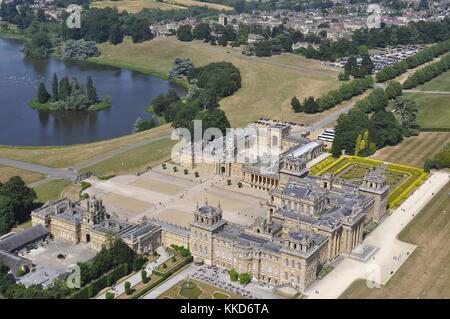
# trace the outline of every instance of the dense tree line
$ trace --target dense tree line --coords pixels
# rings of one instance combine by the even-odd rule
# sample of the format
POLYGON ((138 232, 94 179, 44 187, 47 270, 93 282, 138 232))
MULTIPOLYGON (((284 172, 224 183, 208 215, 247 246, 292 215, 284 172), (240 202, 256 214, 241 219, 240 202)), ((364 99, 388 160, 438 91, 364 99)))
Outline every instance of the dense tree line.
POLYGON ((326 110, 330 109, 345 101, 349 100, 353 97, 361 94, 374 85, 372 77, 368 76, 361 79, 355 79, 347 83, 342 84, 339 89, 333 90, 315 100, 313 97, 306 98, 304 102, 299 107, 296 101, 295 104, 295 108, 293 104, 292 106, 295 112, 299 112, 312 113, 322 112, 326 110))
POLYGON ((351 40, 345 39, 339 39, 335 42, 324 38, 320 41, 318 50, 311 46, 299 49, 299 52, 307 57, 322 60, 334 61, 340 58, 354 55, 366 52, 368 48, 384 48, 388 46, 415 44, 425 44, 444 41, 450 38, 450 19, 446 18, 441 21, 427 21, 411 22, 405 26, 384 26, 379 29, 375 29, 362 28, 355 31, 352 36, 351 40))
POLYGON ((403 84, 403 89, 411 89, 417 87, 417 86, 426 82, 449 70, 450 66, 450 54, 447 54, 438 61, 428 65, 419 70, 415 71, 412 75, 411 74, 403 84))
POLYGON ((7 182, 3 183, 0 182, 0 236, 10 231, 11 228, 30 219, 31 210, 35 208, 37 204, 34 202, 37 198, 35 191, 31 188, 26 186, 23 180, 18 175, 10 178, 7 182))
POLYGON ((390 95, 382 89, 376 89, 369 94, 366 98, 358 102, 352 110, 347 114, 343 114, 339 116, 335 130, 335 137, 331 150, 334 156, 339 156, 344 149, 347 154, 366 156, 372 154, 378 149, 382 148, 388 145, 395 145, 401 142, 404 136, 418 135, 419 127, 416 122, 417 104, 413 101, 403 97, 399 96, 398 85, 394 83, 390 85, 395 88, 394 93, 390 95), (392 112, 387 110, 390 98, 394 98, 394 111, 392 112))
POLYGON ((378 72, 377 72, 375 77, 377 82, 384 82, 394 78, 405 72, 409 69, 415 68, 420 65, 424 64, 445 53, 450 51, 450 39, 436 44, 421 51, 403 61, 400 61, 384 68, 378 72))

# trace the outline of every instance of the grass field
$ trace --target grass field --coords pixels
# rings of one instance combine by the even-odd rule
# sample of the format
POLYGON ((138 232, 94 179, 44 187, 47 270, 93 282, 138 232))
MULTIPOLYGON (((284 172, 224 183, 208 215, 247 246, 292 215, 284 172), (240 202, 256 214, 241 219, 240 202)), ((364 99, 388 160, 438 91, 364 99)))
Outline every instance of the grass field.
POLYGON ((105 176, 115 174, 115 175, 138 172, 146 170, 148 166, 153 167, 169 159, 170 158, 172 146, 178 141, 173 141, 169 139, 164 139, 142 146, 141 146, 99 163, 81 170, 81 172, 89 171, 97 176, 105 176))
POLYGON ((419 245, 406 262, 396 273, 385 286, 379 289, 368 289, 364 280, 359 280, 353 283, 343 294, 340 298, 409 298, 413 299, 420 298, 450 298, 450 251, 447 244, 450 240, 450 195, 450 183, 448 183, 424 209, 410 223, 399 235, 400 240, 419 245))
POLYGON ((243 299, 243 297, 237 294, 232 293, 217 287, 195 280, 191 280, 188 282, 184 280, 171 288, 158 297, 158 299, 243 299))
POLYGON ((406 165, 422 168, 426 159, 431 158, 449 143, 450 143, 450 132, 421 132, 418 136, 407 138, 401 143, 395 146, 389 146, 377 151, 371 158, 389 162, 393 162, 406 165))
POLYGON ((19 176, 23 179, 26 184, 29 184, 39 180, 45 178, 45 175, 26 170, 10 167, 4 166, 0 166, 0 182, 6 182, 10 178, 14 176, 19 176))
POLYGON ((164 0, 165 3, 177 5, 182 6, 194 6, 207 7, 212 9, 229 11, 233 10, 233 8, 225 5, 213 3, 204 2, 192 0, 164 0))
MULTIPOLYGON (((416 101, 419 106, 419 110, 417 116, 417 122, 421 127, 432 128, 450 128, 450 92, 448 95, 438 94, 416 93, 411 94, 406 94, 406 96, 416 101)), ((450 85, 447 89, 450 90, 450 85)))
POLYGON ((450 92, 450 71, 448 71, 444 73, 427 82, 426 83, 415 88, 416 90, 429 91, 437 91, 450 92))
POLYGON ((60 179, 56 179, 39 185, 33 188, 37 195, 39 201, 43 203, 59 199, 65 188, 71 185, 72 183, 66 180, 60 179))
POLYGON ((302 99, 307 96, 319 96, 339 86, 336 71, 322 66, 318 61, 309 60, 297 55, 280 56, 268 58, 259 58, 243 56, 238 49, 226 48, 206 44, 199 41, 187 42, 182 42, 172 38, 159 38, 139 44, 132 44, 129 38, 119 45, 112 46, 107 43, 99 45, 102 55, 96 58, 92 58, 91 61, 153 74, 166 79, 175 57, 189 57, 197 67, 213 62, 227 61, 232 63, 239 68, 242 78, 242 88, 233 95, 220 101, 221 107, 226 113, 233 127, 243 126, 261 117, 265 117, 303 121, 309 123, 322 118, 328 114, 327 112, 311 115, 300 113, 296 114, 291 110, 290 101, 294 95, 302 99))
POLYGON ((8 158, 42 165, 59 168, 69 167, 74 164, 94 158, 100 155, 127 145, 135 143, 151 137, 167 135, 172 131, 169 125, 164 125, 150 130, 121 137, 113 139, 91 143, 59 147, 38 147, 0 146, 0 157, 8 158))
POLYGON ((146 8, 151 9, 155 9, 157 8, 162 10, 181 9, 185 9, 185 7, 179 6, 174 4, 162 2, 158 2, 154 0, 121 0, 119 1, 96 1, 91 3, 90 6, 96 8, 115 7, 120 12, 125 10, 130 13, 136 13, 146 8))

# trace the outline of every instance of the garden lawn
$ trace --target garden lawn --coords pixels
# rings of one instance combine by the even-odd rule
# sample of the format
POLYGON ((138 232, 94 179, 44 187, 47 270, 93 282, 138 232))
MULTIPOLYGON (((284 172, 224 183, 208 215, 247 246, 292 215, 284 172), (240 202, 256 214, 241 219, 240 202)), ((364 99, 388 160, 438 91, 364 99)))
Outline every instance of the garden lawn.
POLYGON ((0 182, 4 183, 14 176, 19 176, 23 179, 26 184, 29 184, 45 178, 45 175, 43 174, 38 173, 26 170, 15 168, 14 167, 2 166, 0 164, 0 182))
POLYGON ((225 112, 233 127, 241 127, 262 117, 298 121, 309 123, 314 122, 336 111, 335 109, 327 112, 309 115, 302 113, 294 113, 289 102, 294 95, 301 99, 310 96, 318 97, 327 92, 340 86, 337 76, 337 72, 320 65, 318 61, 308 60, 303 57, 289 54, 289 58, 278 57, 264 58, 248 57, 241 54, 240 49, 227 48, 206 44, 200 41, 182 42, 173 37, 158 38, 138 44, 133 44, 128 37, 122 43, 114 46, 106 43, 98 45, 102 53, 100 57, 91 58, 90 61, 113 66, 126 68, 152 74, 166 79, 176 57, 190 58, 195 66, 200 66, 213 62, 228 61, 240 69, 242 80, 242 87, 235 94, 220 101, 221 107, 225 112))
POLYGON ((59 199, 65 188, 71 185, 72 183, 66 180, 62 179, 55 179, 57 180, 52 180, 45 183, 39 185, 33 188, 37 195, 38 201, 44 203, 48 201, 53 201, 59 199))
POLYGON ((416 101, 419 106, 419 110, 417 116, 417 122, 421 127, 428 128, 446 128, 450 129, 450 92, 449 91, 449 95, 420 93, 408 94, 406 96, 416 101))
POLYGON ((446 185, 407 226, 399 235, 400 240, 419 245, 412 254, 386 285, 378 289, 368 289, 365 280, 357 280, 344 292, 341 298, 350 298, 354 299, 367 298, 395 298, 422 299, 427 298, 446 299, 450 298, 450 251, 447 246, 450 238, 450 188, 450 182, 446 185))
POLYGON ((128 151, 106 160, 81 170, 81 172, 89 171, 97 176, 101 176, 116 175, 146 170, 149 167, 155 166, 165 161, 170 159, 172 147, 178 142, 170 139, 163 139, 136 148, 128 151))

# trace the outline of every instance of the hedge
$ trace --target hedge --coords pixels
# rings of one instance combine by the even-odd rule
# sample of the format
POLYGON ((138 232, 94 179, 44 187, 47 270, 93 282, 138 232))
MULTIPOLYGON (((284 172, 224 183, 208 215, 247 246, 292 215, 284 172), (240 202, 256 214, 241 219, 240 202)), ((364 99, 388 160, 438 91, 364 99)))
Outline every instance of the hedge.
POLYGON ((127 275, 131 272, 129 268, 127 263, 124 263, 107 273, 83 287, 78 291, 67 298, 72 299, 88 299, 93 297, 104 288, 109 286, 115 283, 119 279, 127 275))
POLYGON ((427 132, 450 132, 450 128, 432 128, 420 127, 420 131, 427 132))

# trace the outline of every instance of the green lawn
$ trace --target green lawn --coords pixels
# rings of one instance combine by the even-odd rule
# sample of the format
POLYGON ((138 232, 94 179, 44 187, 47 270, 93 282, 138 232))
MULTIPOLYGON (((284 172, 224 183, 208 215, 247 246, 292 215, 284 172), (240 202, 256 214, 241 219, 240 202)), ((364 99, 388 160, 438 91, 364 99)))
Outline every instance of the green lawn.
POLYGON ((415 93, 405 95, 410 98, 415 100, 419 105, 419 110, 417 116, 417 120, 418 124, 422 127, 435 128, 450 128, 450 94, 448 95, 429 94, 421 93, 415 93))
POLYGON ((57 180, 52 180, 34 187, 34 189, 40 202, 44 203, 48 201, 51 201, 59 199, 61 194, 65 188, 72 184, 68 181, 63 179, 55 179, 57 180))
POLYGON ((151 74, 166 79, 176 57, 190 58, 195 66, 200 66, 213 62, 230 62, 240 70, 242 81, 242 87, 234 95, 221 99, 220 104, 233 127, 241 127, 261 117, 275 118, 294 121, 313 122, 321 119, 334 110, 318 114, 293 113, 290 103, 291 99, 294 95, 301 99, 310 96, 318 97, 340 86, 336 70, 330 69, 323 66, 317 61, 294 55, 255 59, 242 55, 238 49, 227 48, 206 44, 200 41, 182 42, 173 37, 162 37, 136 44, 132 43, 129 38, 125 38, 124 42, 117 45, 112 45, 105 43, 99 45, 101 56, 89 59, 93 62, 120 67, 151 74))
POLYGON ((170 158, 171 150, 177 141, 173 141, 169 139, 164 139, 145 145, 141 146, 104 161, 83 169, 82 172, 86 171, 90 171, 97 176, 118 175, 124 173, 136 172, 144 170, 149 166, 155 166, 170 158))
POLYGON ((421 298, 450 298, 450 251, 447 246, 450 239, 450 190, 450 183, 447 184, 408 225, 399 235, 400 240, 419 245, 408 259, 390 280, 387 284, 379 289, 369 289, 364 280, 357 280, 344 292, 341 298, 349 298, 353 299, 366 298, 376 299, 381 298, 407 298, 412 299, 421 298))
POLYGON ((450 93, 450 71, 448 71, 444 73, 429 81, 424 84, 417 87, 416 89, 426 91, 442 91, 446 92, 449 91, 450 93))

